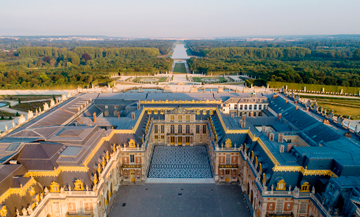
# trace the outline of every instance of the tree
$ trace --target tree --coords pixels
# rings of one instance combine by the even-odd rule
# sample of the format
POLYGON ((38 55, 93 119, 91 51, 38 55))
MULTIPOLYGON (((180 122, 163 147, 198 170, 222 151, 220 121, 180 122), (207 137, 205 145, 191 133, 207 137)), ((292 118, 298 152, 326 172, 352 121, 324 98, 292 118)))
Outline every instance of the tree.
POLYGON ((356 60, 360 60, 360 48, 356 50, 353 52, 353 58, 356 60))
POLYGON ((84 61, 86 62, 92 59, 90 55, 88 53, 85 53, 82 55, 82 59, 86 60, 84 61))

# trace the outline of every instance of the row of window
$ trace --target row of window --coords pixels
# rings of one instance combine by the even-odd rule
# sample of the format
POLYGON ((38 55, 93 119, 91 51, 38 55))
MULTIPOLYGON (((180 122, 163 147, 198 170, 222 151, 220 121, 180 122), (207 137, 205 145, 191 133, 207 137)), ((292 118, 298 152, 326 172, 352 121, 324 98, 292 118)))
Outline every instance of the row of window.
MULTIPOLYGON (((155 133, 158 133, 158 127, 159 125, 154 125, 154 129, 155 133)), ((161 133, 164 133, 164 125, 160 125, 161 130, 161 133)))
MULTIPOLYGON (((190 120, 190 115, 186 115, 185 118, 185 119, 188 123, 190 120)), ((175 115, 170 115, 170 121, 174 121, 175 119, 175 115)), ((181 122, 182 122, 182 119, 183 115, 178 115, 178 121, 181 122)))
MULTIPOLYGON (((240 104, 239 106, 239 110, 261 110, 266 109, 266 105, 258 104, 260 105, 254 104, 256 105, 244 105, 240 104)), ((233 109, 237 109, 237 107, 238 109, 237 104, 235 104, 233 109)))

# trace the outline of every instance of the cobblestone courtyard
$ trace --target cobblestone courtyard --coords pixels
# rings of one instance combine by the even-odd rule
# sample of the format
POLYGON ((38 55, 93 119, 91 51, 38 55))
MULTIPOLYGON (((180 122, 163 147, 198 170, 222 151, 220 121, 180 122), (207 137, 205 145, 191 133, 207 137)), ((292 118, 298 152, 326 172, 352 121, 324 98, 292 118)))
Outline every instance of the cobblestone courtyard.
POLYGON ((239 186, 229 185, 201 184, 147 184, 143 185, 120 186, 119 190, 111 206, 111 210, 107 215, 111 217, 119 216, 154 217, 163 217, 167 216, 176 217, 207 217, 214 216, 218 217, 237 216, 250 216, 243 194, 239 186))

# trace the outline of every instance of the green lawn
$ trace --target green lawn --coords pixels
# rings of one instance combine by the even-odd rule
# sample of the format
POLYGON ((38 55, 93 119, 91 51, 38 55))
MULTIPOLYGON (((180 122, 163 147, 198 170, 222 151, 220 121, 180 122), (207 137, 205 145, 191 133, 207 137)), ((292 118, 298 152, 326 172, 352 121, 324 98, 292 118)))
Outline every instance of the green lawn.
POLYGON ((185 64, 183 63, 175 63, 175 65, 173 73, 187 73, 185 66, 185 64))
POLYGON ((224 83, 228 81, 225 78, 221 77, 193 77, 193 81, 196 82, 211 83, 224 83), (211 81, 211 79, 218 79, 218 81, 211 81))
POLYGON ((336 115, 342 115, 346 117, 350 115, 353 119, 360 119, 360 100, 358 99, 349 99, 343 98, 327 97, 313 96, 305 95, 301 95, 301 98, 307 98, 316 99, 317 102, 319 106, 323 107, 328 110, 326 111, 333 110, 336 115))
POLYGON ((162 82, 166 82, 167 78, 168 77, 138 77, 134 79, 133 82, 140 83, 151 83, 151 78, 152 79, 154 79, 154 81, 152 81, 152 83, 162 82), (147 80, 149 81, 146 81, 147 80))
POLYGON ((288 88, 288 89, 301 90, 303 90, 305 86, 307 91, 322 91, 322 88, 325 88, 325 92, 334 92, 339 93, 342 88, 344 93, 349 93, 358 94, 360 90, 360 87, 355 87, 335 86, 329 85, 309 84, 292 83, 280 82, 268 82, 270 88, 278 88, 285 87, 287 84, 288 88))

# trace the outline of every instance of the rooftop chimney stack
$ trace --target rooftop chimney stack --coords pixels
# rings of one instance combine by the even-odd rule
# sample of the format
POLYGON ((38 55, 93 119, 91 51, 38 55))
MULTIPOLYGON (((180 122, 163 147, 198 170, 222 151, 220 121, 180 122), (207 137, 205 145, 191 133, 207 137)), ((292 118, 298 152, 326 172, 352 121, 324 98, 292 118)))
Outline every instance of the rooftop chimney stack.
POLYGON ((278 120, 279 122, 282 117, 282 113, 278 113, 278 120))
POLYGON ((117 111, 117 117, 120 118, 120 111, 117 111))
POLYGON ((93 114, 93 122, 95 123, 96 122, 96 118, 97 118, 95 111, 93 114))
POLYGON ((300 108, 297 106, 294 108, 297 110, 300 108))
POLYGON ((279 133, 278 136, 278 141, 279 143, 283 143, 284 141, 284 137, 283 139, 284 135, 283 133, 279 133))
POLYGON ((137 110, 140 110, 140 103, 137 103, 137 110))

